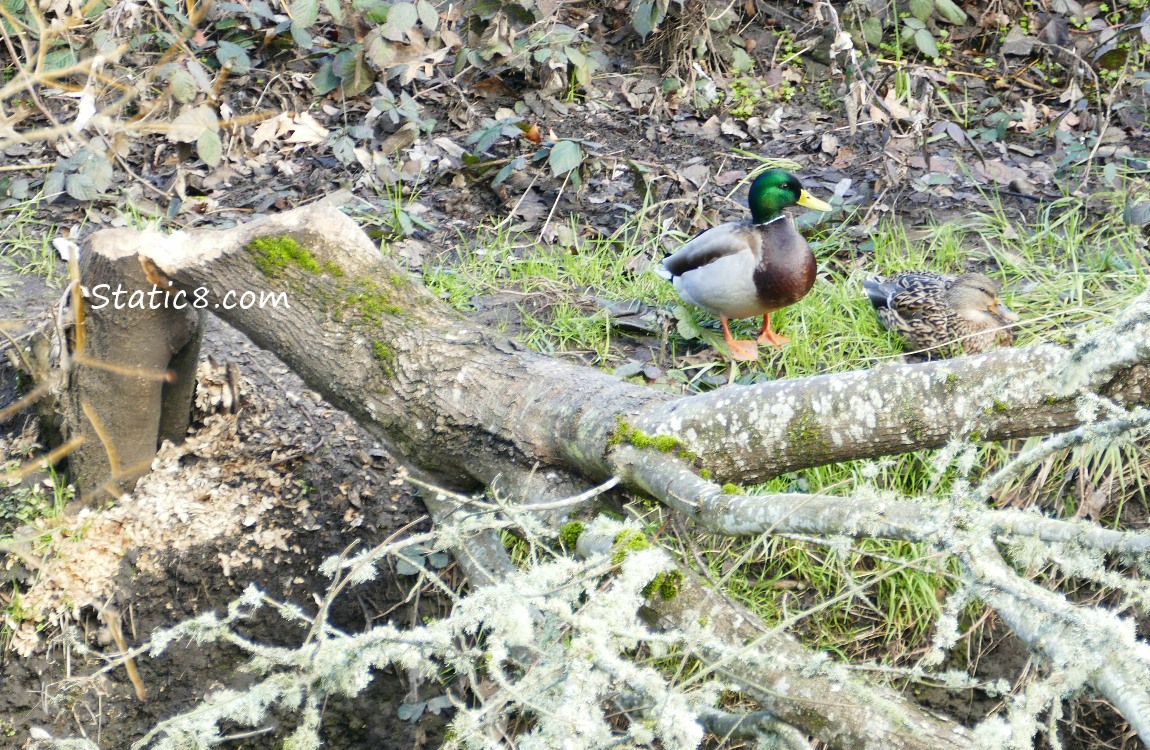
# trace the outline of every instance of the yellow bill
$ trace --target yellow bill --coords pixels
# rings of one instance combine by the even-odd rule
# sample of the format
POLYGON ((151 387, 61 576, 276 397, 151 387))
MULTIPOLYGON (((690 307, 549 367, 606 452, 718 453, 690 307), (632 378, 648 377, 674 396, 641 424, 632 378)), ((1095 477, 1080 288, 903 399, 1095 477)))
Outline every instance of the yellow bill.
POLYGON ((815 197, 805 190, 802 190, 798 201, 798 205, 815 210, 823 212, 829 212, 833 209, 831 205, 815 197))

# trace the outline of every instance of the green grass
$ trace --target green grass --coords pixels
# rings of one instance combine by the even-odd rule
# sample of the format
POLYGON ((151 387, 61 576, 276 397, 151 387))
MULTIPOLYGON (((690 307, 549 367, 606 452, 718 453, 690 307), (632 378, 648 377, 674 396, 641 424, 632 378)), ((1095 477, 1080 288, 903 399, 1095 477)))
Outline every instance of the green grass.
MULTIPOLYGON (((39 481, 29 480, 15 486, 7 487, 0 483, 0 537, 9 535, 14 529, 39 519, 56 519, 61 517, 67 504, 74 498, 74 487, 68 483, 64 476, 49 466, 47 478, 39 481)), ((9 472, 14 472, 21 468, 21 461, 11 461, 0 465, 0 477, 9 472)))
POLYGON ((900 655, 921 646, 928 639, 935 619, 941 613, 944 596, 954 590, 958 571, 937 557, 926 557, 920 545, 892 541, 864 540, 845 553, 816 544, 765 535, 753 541, 719 540, 709 559, 713 573, 729 567, 724 590, 764 618, 768 624, 794 624, 810 645, 855 658, 876 656, 878 652, 900 655))
MULTIPOLYGON (((423 279, 426 286, 459 310, 473 311, 475 299, 510 290, 515 291, 525 331, 521 338, 530 346, 541 352, 591 351, 604 361, 609 355, 613 335, 606 312, 589 297, 620 301, 631 300, 671 299, 665 292, 669 285, 651 273, 635 273, 630 264, 641 251, 652 252, 653 245, 636 246, 633 233, 618 241, 608 238, 580 239, 571 247, 544 244, 535 238, 483 227, 472 242, 461 242, 450 262, 428 267, 423 279)), ((577 226, 571 230, 578 237, 577 226)))
POLYGON ((400 182, 393 185, 375 186, 378 205, 365 205, 366 201, 352 206, 348 213, 374 238, 385 241, 396 240, 411 236, 419 230, 429 230, 433 228, 419 217, 415 207, 420 194, 418 190, 411 191, 400 182))
MULTIPOLYGON (((874 316, 861 292, 861 279, 916 267, 957 274, 970 267, 987 268, 1005 282, 1004 301, 1023 317, 1015 333, 1016 345, 1069 341, 1077 324, 1102 324, 1146 289, 1148 273, 1139 236, 1111 215, 1092 220, 1075 200, 1052 203, 1032 226, 1017 226, 998 213, 978 217, 964 226, 953 224, 934 227, 925 242, 910 242, 901 224, 886 225, 875 237, 872 262, 838 281, 843 289, 831 292, 818 285, 811 295, 836 305, 840 315, 823 320, 808 312, 807 299, 790 309, 802 314, 803 331, 819 344, 791 354, 796 340, 779 357, 790 374, 812 374, 804 368, 833 352, 844 355, 827 370, 865 366, 866 362, 898 357, 898 341, 870 323, 874 316), (852 329, 864 352, 837 341, 852 329)), ((953 587, 953 576, 935 563, 901 569, 854 601, 844 601, 812 613, 808 631, 819 645, 864 656, 879 640, 895 654, 922 646, 940 609, 941 595, 953 587)), ((1113 501, 1100 519, 1109 525, 1117 525, 1128 502, 1138 502, 1145 513, 1150 475, 1150 453, 1142 442, 1081 447, 1059 452, 1003 488, 996 498, 999 505, 1034 506, 1063 517, 1073 516, 1084 494, 1105 492, 1113 501)), ((922 451, 873 462, 852 462, 815 468, 780 477, 756 489, 765 492, 806 491, 848 495, 867 485, 910 497, 939 496, 949 491, 961 474, 952 464, 939 475, 930 462, 935 452, 922 451)), ((918 545, 873 541, 858 544, 851 559, 828 573, 823 545, 772 539, 787 549, 775 569, 776 581, 788 576, 815 590, 814 600, 826 599, 880 571, 891 571, 892 560, 913 561, 923 553, 918 545)), ((779 602, 788 592, 751 587, 741 573, 731 576, 729 590, 772 620, 783 617, 779 602)), ((977 481, 1041 438, 978 446, 971 479, 977 481)), ((736 542, 730 553, 742 554, 736 542)))
POLYGON ((42 277, 47 283, 55 285, 60 283, 67 274, 51 242, 58 232, 58 227, 38 217, 37 212, 42 208, 38 199, 31 199, 7 208, 0 212, 0 262, 6 269, 21 275, 36 275, 42 277))

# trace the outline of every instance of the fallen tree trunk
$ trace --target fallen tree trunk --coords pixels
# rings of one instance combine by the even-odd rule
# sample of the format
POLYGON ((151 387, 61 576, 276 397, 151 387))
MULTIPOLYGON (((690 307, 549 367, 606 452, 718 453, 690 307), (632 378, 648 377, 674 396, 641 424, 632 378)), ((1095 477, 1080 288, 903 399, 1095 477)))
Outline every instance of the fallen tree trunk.
MULTIPOLYGON (((963 568, 965 588, 998 609, 1035 651, 1059 665, 1078 659, 1081 684, 1090 684, 1115 702, 1145 740, 1150 736, 1150 658, 1131 628, 1093 613, 1020 577, 999 559, 993 539, 1033 537, 1094 550, 1145 556, 1150 536, 1109 532, 1084 522, 1070 523, 959 506, 940 508, 886 498, 864 505, 856 499, 792 494, 750 496, 724 490, 714 481, 753 482, 799 468, 941 446, 959 440, 991 440, 1079 429, 1093 416, 1082 405, 1144 425, 1150 373, 1150 309, 1144 296, 1115 324, 1070 350, 1051 346, 1005 350, 976 357, 724 389, 681 399, 524 350, 505 337, 467 322, 390 264, 351 220, 332 207, 300 209, 234 229, 171 235, 107 229, 92 236, 90 252, 99 255, 129 249, 139 253, 155 282, 202 294, 205 307, 274 353, 333 404, 347 411, 422 475, 445 487, 465 492, 493 486, 520 503, 545 500, 619 477, 630 489, 647 493, 708 528, 730 534, 789 533, 911 539, 956 556, 963 568), (266 292, 284 304, 254 304, 266 292), (1125 347, 1107 346, 1108 337, 1120 336, 1125 347), (1093 645, 1087 656, 1075 649, 1082 641, 1093 645)), ((901 730, 864 721, 830 740, 837 747, 916 747, 901 730)), ((759 697, 776 701, 775 711, 813 735, 828 715, 802 698, 763 692, 759 697)), ((914 718, 905 726, 934 721, 905 702, 895 703, 882 698, 914 718)), ((955 747, 969 746, 967 735, 948 724, 937 736, 953 732, 955 747)), ((477 571, 495 566, 488 550, 475 555, 477 571)), ((832 679, 825 689, 840 694, 832 679)))

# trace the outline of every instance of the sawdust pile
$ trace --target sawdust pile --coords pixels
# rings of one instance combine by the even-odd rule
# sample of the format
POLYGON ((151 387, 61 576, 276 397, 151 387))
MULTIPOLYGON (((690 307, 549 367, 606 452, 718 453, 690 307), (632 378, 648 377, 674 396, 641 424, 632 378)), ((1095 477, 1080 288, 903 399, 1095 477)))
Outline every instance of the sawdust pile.
MULTIPOLYGON (((132 554, 131 574, 164 573, 174 556, 197 545, 214 544, 224 575, 230 576, 232 570, 261 567, 268 556, 300 551, 291 541, 293 530, 275 525, 267 514, 274 507, 288 507, 305 527, 310 516, 305 488, 285 477, 285 466, 311 447, 298 445, 303 435, 284 432, 271 423, 272 409, 249 396, 236 414, 228 410, 236 401, 235 376, 212 362, 199 365, 197 403, 204 424, 180 447, 164 443, 150 471, 131 494, 123 495, 113 507, 53 520, 40 519, 36 528, 41 540, 22 563, 35 570, 35 580, 20 595, 19 608, 7 607, 5 623, 13 633, 11 647, 25 657, 44 647, 46 633, 58 633, 90 606, 98 612, 117 600, 118 579, 127 574, 123 558, 132 554)), ((243 387, 244 394, 257 394, 255 388, 243 387)))

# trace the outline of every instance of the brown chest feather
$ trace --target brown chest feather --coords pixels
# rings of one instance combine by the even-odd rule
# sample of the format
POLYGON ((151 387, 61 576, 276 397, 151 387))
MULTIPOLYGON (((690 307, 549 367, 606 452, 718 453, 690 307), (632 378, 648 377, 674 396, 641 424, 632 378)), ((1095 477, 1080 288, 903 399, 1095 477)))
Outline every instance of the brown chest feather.
POLYGON ((788 219, 784 219, 757 226, 760 242, 760 262, 753 272, 753 280, 760 299, 772 309, 778 309, 795 303, 807 294, 813 285, 816 273, 816 260, 807 242, 788 219))

